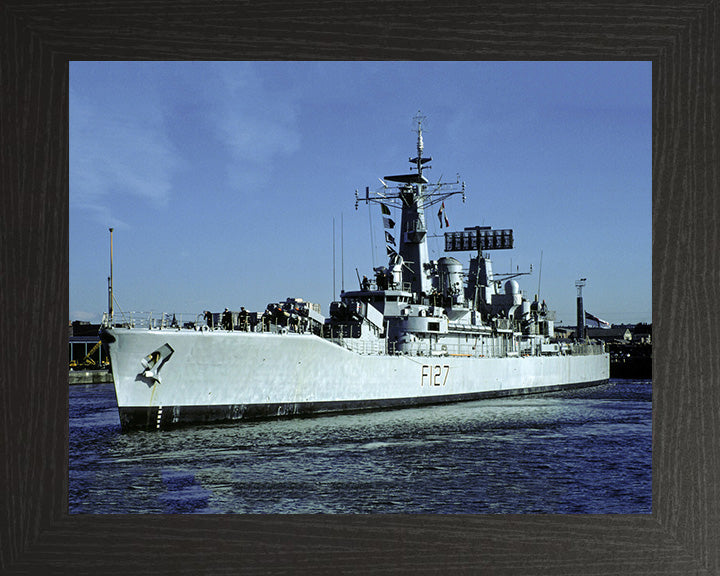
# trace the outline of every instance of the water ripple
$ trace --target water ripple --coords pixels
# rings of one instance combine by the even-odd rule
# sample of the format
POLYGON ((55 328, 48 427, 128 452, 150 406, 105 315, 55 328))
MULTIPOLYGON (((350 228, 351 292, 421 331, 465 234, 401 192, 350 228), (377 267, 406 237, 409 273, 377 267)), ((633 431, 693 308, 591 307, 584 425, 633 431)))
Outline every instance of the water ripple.
POLYGON ((651 513, 651 424, 652 392, 650 382, 618 381, 600 387, 533 396, 497 399, 441 406, 328 417, 185 428, 180 430, 121 434, 112 386, 106 385, 70 387, 70 513, 624 513, 651 513))

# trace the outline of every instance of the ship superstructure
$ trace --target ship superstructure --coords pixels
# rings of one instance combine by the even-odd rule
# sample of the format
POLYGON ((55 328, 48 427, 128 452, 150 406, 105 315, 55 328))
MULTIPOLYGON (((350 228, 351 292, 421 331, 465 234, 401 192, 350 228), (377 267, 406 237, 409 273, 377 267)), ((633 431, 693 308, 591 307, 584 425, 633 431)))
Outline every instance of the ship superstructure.
MULTIPOLYGON (((460 261, 448 255, 433 261, 428 258, 426 208, 442 203, 438 216, 444 218, 444 202, 452 196, 461 194, 465 200, 465 184, 460 182, 431 184, 423 173, 432 158, 423 156, 422 117, 417 117, 417 155, 409 160, 417 172, 383 177, 383 191, 371 193, 367 187, 363 199, 356 194, 356 209, 360 201, 379 203, 385 212, 392 206, 401 209, 398 252, 388 245, 389 265, 374 269, 374 278, 363 280, 359 290, 342 293, 341 301, 332 304, 326 330, 331 335, 335 326, 348 321, 347 310, 376 310, 382 314, 382 328, 379 332, 391 353, 418 355, 511 356, 558 350, 550 341, 554 335, 554 314, 542 303, 526 301, 515 278, 523 273, 495 277, 487 250, 513 248, 513 230, 494 230, 489 227, 475 227, 445 234, 445 252, 475 251, 466 274, 460 261), (399 183, 394 188, 387 182, 399 183)), ((357 323, 362 315, 355 313, 357 323)))
POLYGON ((458 401, 501 395, 529 393, 606 382, 609 376, 609 360, 601 345, 582 340, 568 341, 555 338, 554 313, 536 299, 526 300, 515 278, 523 274, 494 275, 488 251, 513 248, 513 230, 473 227, 444 234, 445 252, 473 252, 467 273, 460 261, 449 255, 431 261, 428 254, 426 210, 440 204, 438 216, 443 223, 445 201, 458 194, 465 200, 465 183, 430 183, 424 174, 432 158, 424 156, 422 117, 416 117, 417 144, 410 174, 384 176, 382 190, 356 195, 356 208, 360 202, 381 204, 386 230, 388 262, 360 280, 358 289, 342 292, 339 300, 331 303, 327 319, 316 306, 295 298, 269 304, 263 314, 233 311, 178 321, 175 316, 117 325, 108 318, 101 336, 109 349, 122 428, 160 429, 184 423, 249 419, 458 401), (402 212, 398 230, 390 217, 391 207, 402 212))

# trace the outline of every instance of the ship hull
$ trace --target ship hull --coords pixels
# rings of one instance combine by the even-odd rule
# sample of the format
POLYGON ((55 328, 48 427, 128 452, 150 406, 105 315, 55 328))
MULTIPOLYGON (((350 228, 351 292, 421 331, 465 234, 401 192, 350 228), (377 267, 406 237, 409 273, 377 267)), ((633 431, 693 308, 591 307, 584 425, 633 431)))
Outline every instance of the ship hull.
POLYGON ((383 410, 493 398, 505 396, 534 394, 572 388, 583 388, 607 383, 607 378, 599 381, 486 391, 466 394, 419 397, 327 402, 308 402, 265 404, 241 404, 227 405, 119 407, 119 414, 123 431, 165 429, 186 425, 229 422, 240 420, 246 421, 329 415, 337 413, 354 413, 373 410, 383 410))
POLYGON ((186 424, 287 417, 414 406, 541 392, 600 384, 609 379, 608 354, 480 358, 457 356, 423 356, 360 354, 313 335, 303 334, 268 334, 218 331, 199 332, 184 330, 137 330, 114 328, 104 332, 103 339, 108 345, 122 430, 165 429, 186 424), (155 374, 149 376, 142 361, 158 349, 166 351, 155 374))

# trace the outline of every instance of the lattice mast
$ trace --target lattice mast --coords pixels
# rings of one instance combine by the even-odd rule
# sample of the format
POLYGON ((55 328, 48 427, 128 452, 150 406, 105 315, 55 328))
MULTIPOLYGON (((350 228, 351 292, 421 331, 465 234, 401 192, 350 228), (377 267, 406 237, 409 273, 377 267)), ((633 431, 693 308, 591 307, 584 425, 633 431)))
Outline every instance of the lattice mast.
MULTIPOLYGON (((401 221, 398 254, 402 260, 403 285, 409 285, 414 293, 430 293, 432 287, 429 266, 425 209, 459 193, 465 200, 465 184, 458 179, 452 183, 444 183, 440 181, 432 185, 422 173, 432 167, 426 164, 431 161, 432 157, 423 157, 424 146, 423 137, 423 125, 425 117, 418 114, 414 119, 417 133, 416 156, 408 159, 416 173, 386 176, 381 181, 383 186, 380 190, 372 192, 366 187, 365 203, 374 202, 401 209, 401 221), (398 183, 395 187, 387 182, 398 183)), ((356 193, 356 209, 360 200, 356 193)))

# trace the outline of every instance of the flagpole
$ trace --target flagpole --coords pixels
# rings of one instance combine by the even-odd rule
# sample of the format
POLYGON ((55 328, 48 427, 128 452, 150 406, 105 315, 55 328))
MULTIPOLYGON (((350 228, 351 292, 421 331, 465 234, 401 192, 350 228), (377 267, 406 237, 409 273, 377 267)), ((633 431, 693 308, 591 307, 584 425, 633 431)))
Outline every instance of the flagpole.
POLYGON ((541 250, 540 262, 539 269, 538 290, 537 293, 539 300, 540 295, 541 277, 542 269, 542 265, 543 251, 541 250))
POLYGON ((110 275, 108 278, 108 312, 110 325, 113 326, 114 322, 114 315, 113 298, 114 298, 113 289, 113 228, 109 228, 110 236, 110 275))
POLYGON ((332 255, 333 267, 333 301, 337 300, 336 299, 336 265, 335 242, 335 217, 333 217, 332 222, 332 251, 333 257, 332 255))

